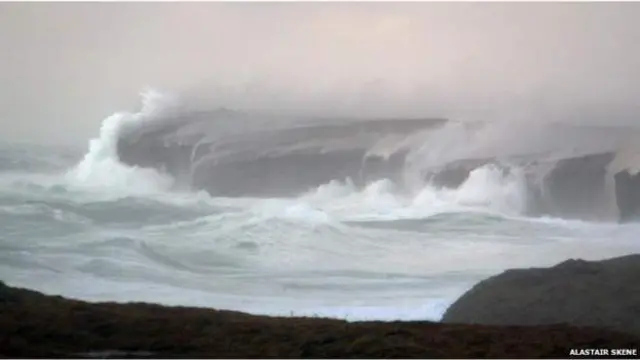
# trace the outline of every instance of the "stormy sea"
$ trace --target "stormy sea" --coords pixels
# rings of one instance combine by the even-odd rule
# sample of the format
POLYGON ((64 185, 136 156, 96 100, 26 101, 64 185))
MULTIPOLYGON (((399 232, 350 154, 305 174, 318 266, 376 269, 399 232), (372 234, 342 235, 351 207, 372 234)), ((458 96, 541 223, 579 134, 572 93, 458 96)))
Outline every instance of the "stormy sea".
POLYGON ((157 92, 145 93, 139 112, 118 112, 105 119, 85 148, 3 143, 0 150, 0 278, 8 284, 90 301, 137 301, 238 310, 259 314, 324 316, 351 319, 440 319, 446 307, 479 281, 509 268, 553 265, 572 257, 593 260, 639 252, 640 208, 640 147, 634 150, 640 130, 629 126, 581 125, 558 123, 463 122, 445 118, 346 118, 282 116, 231 109, 195 110, 157 92))

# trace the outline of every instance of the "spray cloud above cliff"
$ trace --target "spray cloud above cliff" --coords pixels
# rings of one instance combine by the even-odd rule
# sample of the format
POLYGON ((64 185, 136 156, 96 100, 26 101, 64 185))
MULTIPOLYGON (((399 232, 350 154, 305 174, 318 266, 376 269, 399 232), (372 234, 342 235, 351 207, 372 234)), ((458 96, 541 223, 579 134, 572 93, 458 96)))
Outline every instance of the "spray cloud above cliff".
POLYGON ((138 92, 147 85, 178 93, 190 100, 217 106, 326 115, 389 116, 438 116, 472 120, 618 122, 633 123, 637 109, 640 51, 636 45, 640 36, 640 7, 636 4, 522 4, 366 3, 228 4, 216 3, 184 4, 6 4, 0 5, 0 51, 5 54, 0 61, 1 119, 5 137, 50 142, 73 140, 84 142, 95 130, 101 120, 114 111, 136 108, 138 92), (42 124, 53 124, 45 135, 41 130, 42 124))

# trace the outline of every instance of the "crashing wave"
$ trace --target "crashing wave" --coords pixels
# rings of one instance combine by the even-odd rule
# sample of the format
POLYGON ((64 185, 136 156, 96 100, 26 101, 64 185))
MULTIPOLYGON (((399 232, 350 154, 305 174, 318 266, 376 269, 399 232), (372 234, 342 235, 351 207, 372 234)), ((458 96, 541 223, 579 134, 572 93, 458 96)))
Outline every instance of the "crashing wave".
POLYGON ((400 180, 408 145, 394 148, 390 155, 384 154, 385 144, 396 145, 410 135, 432 128, 442 122, 436 119, 361 121, 351 121, 344 119, 316 119, 284 122, 282 118, 261 117, 257 119, 249 114, 220 110, 208 113, 186 113, 178 117, 165 117, 149 126, 142 126, 122 134, 118 143, 118 156, 122 162, 132 165, 160 169, 172 175, 180 185, 206 190, 216 196, 255 196, 266 197, 295 195, 336 179, 351 179, 360 186, 378 179, 400 180))
MULTIPOLYGON (((213 111, 173 111, 153 115, 153 121, 140 121, 134 126, 123 127, 117 134, 116 155, 119 161, 131 166, 154 169, 171 175, 176 186, 206 191, 215 196, 237 197, 242 196, 264 197, 295 196, 335 180, 349 179, 357 188, 385 178, 398 185, 407 193, 417 196, 425 186, 461 190, 476 170, 489 166, 502 175, 480 182, 488 187, 501 187, 500 178, 518 179, 519 189, 524 189, 526 203, 517 205, 525 215, 598 220, 630 221, 640 217, 640 150, 632 145, 640 132, 633 128, 584 126, 561 124, 483 123, 463 123, 438 119, 306 119, 258 115, 221 109, 213 111)), ((490 192, 490 189, 474 188, 478 192, 490 192)))

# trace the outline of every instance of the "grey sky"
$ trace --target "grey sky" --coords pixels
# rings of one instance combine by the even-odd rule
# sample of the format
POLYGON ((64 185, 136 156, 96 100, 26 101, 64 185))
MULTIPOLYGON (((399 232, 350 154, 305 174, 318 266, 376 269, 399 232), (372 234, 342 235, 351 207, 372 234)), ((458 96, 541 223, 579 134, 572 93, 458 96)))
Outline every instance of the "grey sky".
POLYGON ((97 134, 101 119, 118 110, 135 110, 139 104, 138 92, 146 86, 177 91, 210 104, 326 114, 337 113, 368 115, 442 115, 466 118, 561 118, 635 121, 640 102, 640 4, 631 3, 252 3, 0 3, 0 122, 3 138, 42 142, 82 142, 97 134))

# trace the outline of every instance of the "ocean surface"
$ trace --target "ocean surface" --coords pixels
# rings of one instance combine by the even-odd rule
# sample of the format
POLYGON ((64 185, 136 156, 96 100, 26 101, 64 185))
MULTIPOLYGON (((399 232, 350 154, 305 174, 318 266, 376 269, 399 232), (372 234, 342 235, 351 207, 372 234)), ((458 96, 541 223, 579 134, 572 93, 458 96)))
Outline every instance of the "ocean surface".
MULTIPOLYGON (((239 310, 262 314, 325 316, 352 319, 440 319, 446 307, 478 281, 509 268, 553 265, 569 258, 601 259, 640 251, 640 224, 595 220, 550 214, 531 214, 527 209, 527 187, 522 176, 491 165, 477 166, 459 186, 446 188, 425 180, 408 186, 397 179, 379 178, 362 183, 340 176, 308 189, 274 197, 250 195, 220 196, 186 186, 175 187, 175 177, 158 169, 129 166, 120 161, 116 147, 123 123, 135 127, 138 122, 151 122, 158 112, 137 113, 118 113, 105 120, 85 149, 3 143, 0 147, 0 278, 9 284, 91 301, 138 301, 239 310)), ((470 142, 467 135, 448 136, 446 145, 456 150, 470 142)), ((439 150, 420 148, 423 155, 432 159, 453 154, 440 143, 439 150)), ((303 131, 295 135, 307 141, 315 139, 317 134, 303 131)), ((599 131, 584 143, 592 145, 599 131)), ((310 173, 301 163, 299 173, 310 173)), ((237 147, 246 147, 247 142, 237 141, 237 147)), ((529 149, 539 142, 529 139, 529 149)))

